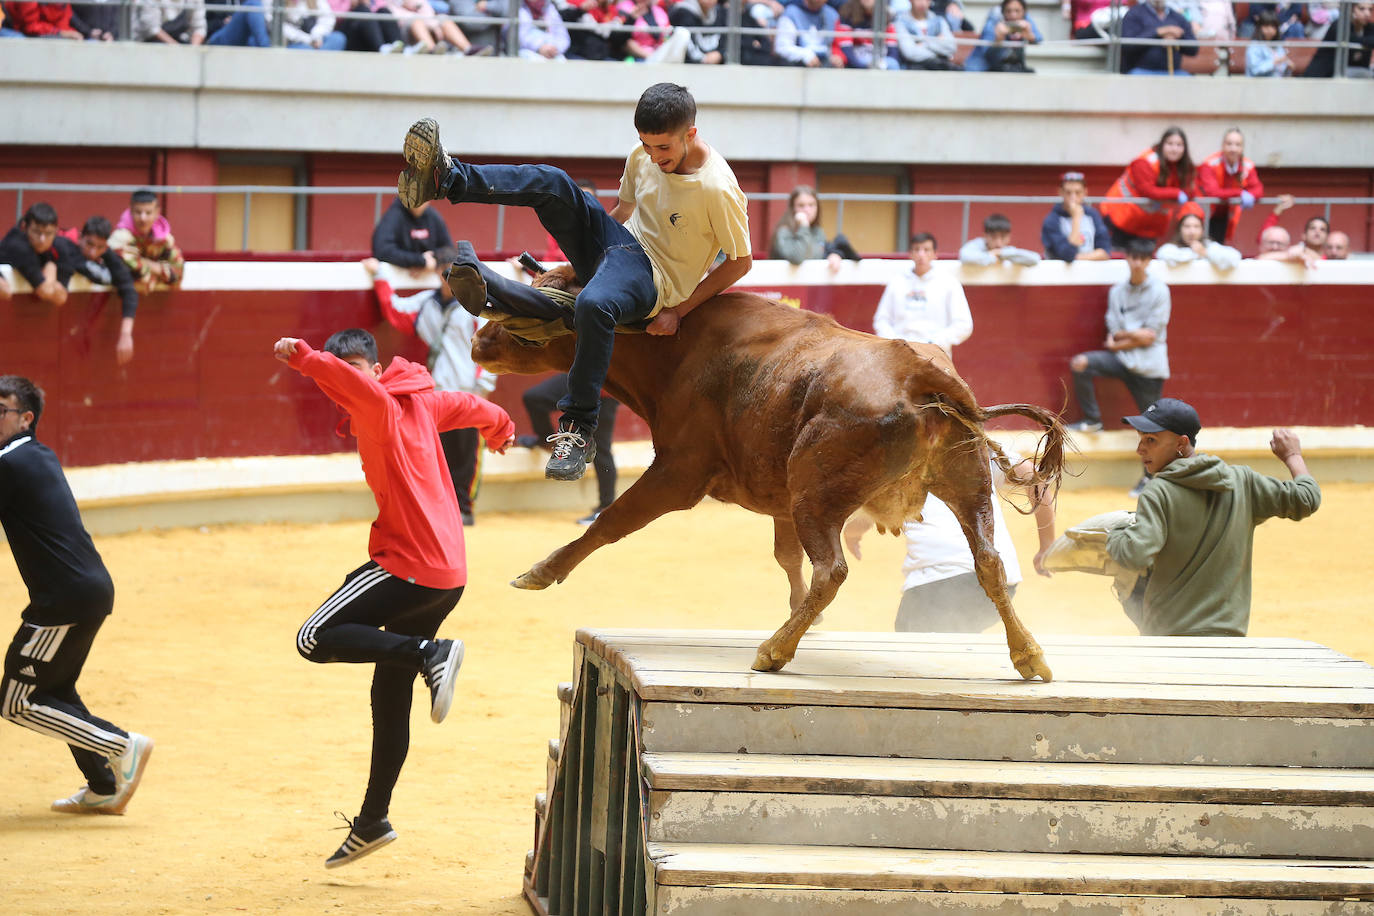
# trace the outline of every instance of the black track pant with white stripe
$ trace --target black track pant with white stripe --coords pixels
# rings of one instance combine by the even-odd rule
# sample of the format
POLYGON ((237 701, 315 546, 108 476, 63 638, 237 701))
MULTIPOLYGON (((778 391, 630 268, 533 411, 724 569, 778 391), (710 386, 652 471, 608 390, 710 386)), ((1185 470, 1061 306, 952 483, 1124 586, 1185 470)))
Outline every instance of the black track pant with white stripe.
POLYGON ((371 561, 348 575, 341 587, 313 613, 297 634, 297 649, 303 657, 313 662, 376 663, 371 690, 373 741, 369 782, 360 813, 367 820, 386 818, 392 794, 408 752, 410 715, 415 679, 421 669, 421 650, 459 600, 464 588, 433 589, 400 580, 371 561))
POLYGON ((104 620, 103 616, 85 622, 47 627, 24 622, 14 637, 5 658, 3 679, 0 683, 0 716, 17 724, 67 743, 92 792, 109 795, 115 791, 114 776, 107 759, 124 753, 128 745, 128 734, 113 724, 90 713, 77 693, 76 684, 95 638, 104 620))

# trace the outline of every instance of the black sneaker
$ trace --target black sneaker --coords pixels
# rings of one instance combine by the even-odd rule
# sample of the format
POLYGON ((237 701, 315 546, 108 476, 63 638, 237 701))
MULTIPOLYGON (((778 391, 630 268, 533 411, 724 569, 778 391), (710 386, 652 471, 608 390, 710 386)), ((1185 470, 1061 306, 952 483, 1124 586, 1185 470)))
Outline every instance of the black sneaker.
POLYGON ((479 263, 472 245, 466 241, 459 241, 456 245, 457 257, 445 274, 446 281, 452 294, 459 303, 470 312, 481 309, 487 305, 487 286, 477 266, 479 263))
POLYGON ((373 852, 396 839, 397 835, 387 819, 372 821, 365 821, 360 817, 350 822, 341 812, 336 812, 349 825, 349 833, 347 839, 325 862, 325 868, 336 868, 354 861, 373 852))
POLYGON ((461 640, 434 639, 429 641, 423 650, 422 675, 431 692, 431 720, 436 723, 442 722, 448 713, 452 702, 457 674, 462 663, 464 652, 464 646, 461 640))
POLYGON ((397 192, 401 202, 408 207, 417 207, 426 202, 439 199, 443 196, 440 190, 445 177, 452 166, 452 161, 440 143, 438 123, 432 118, 422 118, 414 123, 406 134, 403 147, 403 154, 408 164, 406 169, 398 175, 397 192))
POLYGON ((552 445, 552 454, 545 467, 545 477, 551 479, 571 481, 579 479, 584 476, 587 465, 596 455, 596 446, 591 434, 566 419, 560 421, 558 431, 548 438, 552 445))

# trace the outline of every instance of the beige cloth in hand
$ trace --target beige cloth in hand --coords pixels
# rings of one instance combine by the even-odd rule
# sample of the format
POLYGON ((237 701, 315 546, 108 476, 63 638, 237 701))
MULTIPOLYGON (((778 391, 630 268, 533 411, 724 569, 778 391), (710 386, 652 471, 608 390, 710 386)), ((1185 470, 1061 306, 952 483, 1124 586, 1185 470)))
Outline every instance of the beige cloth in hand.
POLYGON ((1113 589, 1118 599, 1124 601, 1132 592, 1138 579, 1149 571, 1126 568, 1112 559, 1105 548, 1108 532, 1134 524, 1135 512, 1127 510, 1118 510, 1091 517, 1068 529, 1052 544, 1043 561, 1046 568, 1054 572, 1077 571, 1109 576, 1113 579, 1113 589))

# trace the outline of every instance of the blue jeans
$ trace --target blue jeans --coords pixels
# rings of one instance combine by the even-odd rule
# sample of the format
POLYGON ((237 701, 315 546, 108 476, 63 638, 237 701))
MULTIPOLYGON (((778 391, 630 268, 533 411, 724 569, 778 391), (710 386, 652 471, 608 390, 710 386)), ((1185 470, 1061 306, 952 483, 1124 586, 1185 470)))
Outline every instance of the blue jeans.
POLYGON ((575 355, 569 374, 567 395, 557 403, 564 416, 590 433, 596 429, 600 398, 612 354, 615 326, 645 319, 658 301, 650 261, 640 243, 589 194, 581 189, 563 170, 548 165, 472 165, 454 160, 454 169, 445 178, 442 191, 451 203, 472 202, 530 207, 567 257, 583 287, 574 306, 574 326, 577 337, 575 355))
POLYGON ((1073 371, 1074 390, 1084 420, 1101 423, 1101 416, 1093 385, 1093 378, 1099 376, 1119 379, 1124 383, 1139 409, 1143 411, 1161 397, 1165 379, 1142 376, 1126 368, 1114 351, 1098 350, 1082 354, 1088 361, 1088 367, 1081 372, 1073 371))
POLYGON ((266 48, 272 45, 263 14, 261 0, 242 0, 242 9, 231 16, 222 27, 207 39, 207 44, 266 48))
POLYGON ((1129 70, 1127 75, 1148 75, 1163 76, 1190 77, 1193 75, 1182 68, 1181 63, 1171 75, 1167 70, 1158 70, 1141 67, 1136 67, 1129 70))
POLYGON ((346 37, 342 32, 334 31, 325 36, 319 48, 307 43, 289 43, 288 47, 292 49, 301 49, 331 51, 344 51, 347 41, 346 37))

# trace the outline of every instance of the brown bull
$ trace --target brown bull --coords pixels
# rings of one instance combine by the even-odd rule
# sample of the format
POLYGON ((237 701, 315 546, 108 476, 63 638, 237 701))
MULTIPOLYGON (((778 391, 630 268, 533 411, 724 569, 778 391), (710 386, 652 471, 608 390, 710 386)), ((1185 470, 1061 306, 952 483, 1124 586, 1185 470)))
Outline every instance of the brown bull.
MULTIPOLYGON (((649 423, 656 457, 641 477, 593 522, 582 536, 554 552, 511 584, 538 590, 561 581, 594 550, 630 534, 667 512, 691 508, 707 495, 774 518, 774 555, 789 579, 791 616, 758 650, 753 669, 778 670, 793 658, 800 638, 832 600, 848 572, 841 545, 841 527, 856 511, 866 511, 880 529, 900 533, 904 519, 918 518, 928 492, 942 499, 959 519, 971 547, 980 584, 997 607, 1006 629, 1012 662, 1022 677, 1052 679, 1041 649, 1018 619, 1008 597, 1002 563, 993 545, 991 455, 1015 479, 1009 462, 981 427, 986 419, 1012 414, 1027 416, 1046 429, 1032 485, 1056 486, 1061 471, 1064 431, 1054 414, 1029 404, 981 409, 940 348, 881 339, 840 326, 832 318, 792 308, 750 293, 732 292, 716 296, 693 311, 676 336, 618 335, 605 389, 649 423), (809 588, 801 575, 803 551, 814 569, 809 588)), ((537 347, 521 344, 494 321, 475 336, 473 356, 490 371, 526 374, 569 369, 575 340, 567 335, 537 347)), ((567 285, 557 269, 542 279, 548 285, 567 285)))

